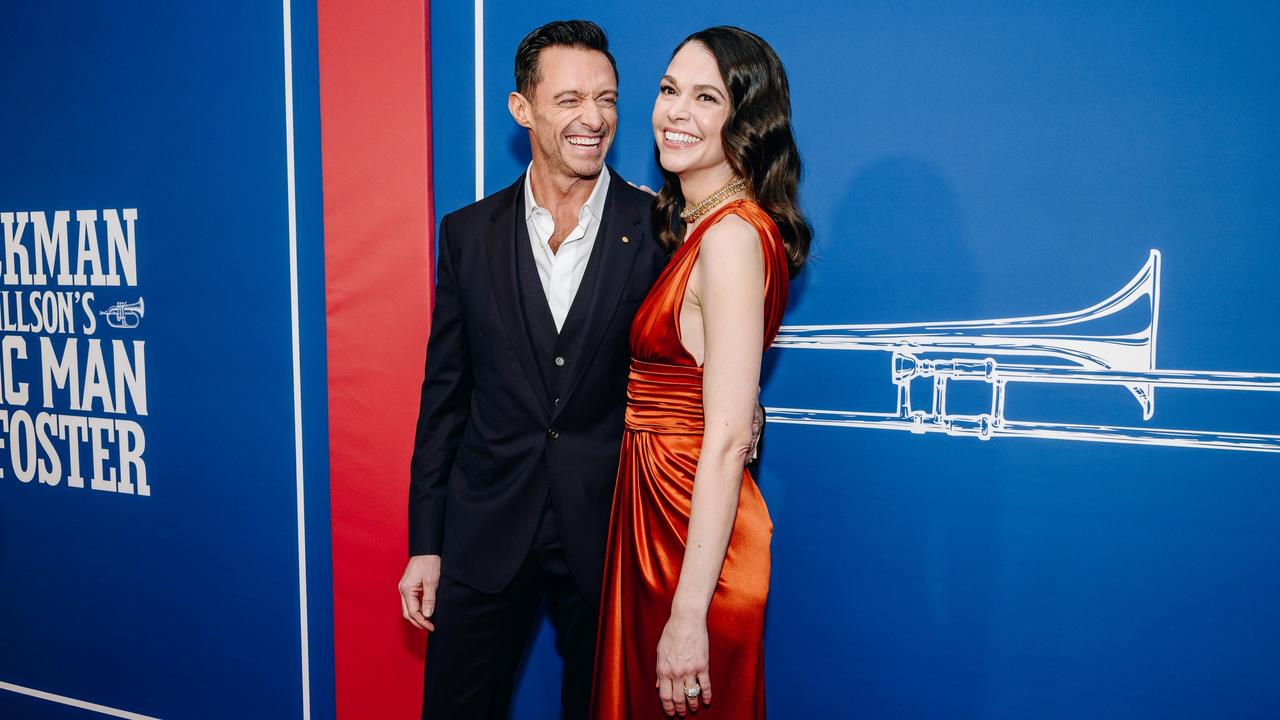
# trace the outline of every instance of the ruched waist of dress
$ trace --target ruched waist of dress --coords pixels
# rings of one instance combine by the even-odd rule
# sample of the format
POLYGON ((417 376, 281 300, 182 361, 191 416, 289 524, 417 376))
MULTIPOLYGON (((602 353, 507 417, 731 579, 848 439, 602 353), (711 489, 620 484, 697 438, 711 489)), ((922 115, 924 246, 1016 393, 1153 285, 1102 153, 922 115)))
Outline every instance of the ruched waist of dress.
POLYGON ((628 401, 625 418, 626 429, 634 431, 667 434, 701 434, 704 426, 702 399, 702 367, 656 363, 632 359, 628 387, 628 401))

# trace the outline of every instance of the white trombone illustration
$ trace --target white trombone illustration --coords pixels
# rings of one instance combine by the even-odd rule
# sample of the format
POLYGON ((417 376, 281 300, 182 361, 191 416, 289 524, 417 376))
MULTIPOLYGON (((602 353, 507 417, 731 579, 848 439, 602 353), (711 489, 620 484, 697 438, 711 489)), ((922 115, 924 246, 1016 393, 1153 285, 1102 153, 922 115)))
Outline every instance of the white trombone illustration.
POLYGON ((1144 422, 1155 414, 1156 387, 1265 392, 1280 392, 1280 374, 1224 371, 1172 370, 1156 368, 1156 346, 1160 300, 1160 252, 1152 249, 1144 266, 1120 291, 1092 306, 1075 312, 993 320, 887 324, 783 326, 773 347, 888 352, 891 378, 897 390, 897 409, 883 413, 825 409, 767 408, 768 422, 883 429, 977 437, 984 440, 1001 436, 1224 449, 1280 453, 1280 435, 1134 426, 1095 425, 1017 420, 1005 415, 1005 397, 1012 383, 1078 384, 1126 387, 1140 405, 1144 422), (948 409, 948 389, 953 381, 979 381, 990 385, 990 407, 979 414, 957 414, 948 409), (1133 332, 1090 331, 1102 321, 1132 309, 1141 319, 1133 332), (927 409, 917 408, 912 399, 912 380, 931 378, 932 390, 927 409))

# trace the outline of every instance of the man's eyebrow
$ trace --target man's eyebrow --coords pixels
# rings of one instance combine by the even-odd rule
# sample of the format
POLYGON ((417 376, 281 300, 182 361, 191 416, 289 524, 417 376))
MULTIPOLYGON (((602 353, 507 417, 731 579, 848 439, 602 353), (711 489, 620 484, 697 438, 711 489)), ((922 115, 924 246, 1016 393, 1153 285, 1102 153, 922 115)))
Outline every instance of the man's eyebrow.
MULTIPOLYGON (((566 97, 583 98, 588 97, 590 93, 572 89, 561 91, 552 96, 555 101, 566 97)), ((599 96, 608 95, 618 95, 618 89, 612 87, 607 89, 603 90, 598 93, 599 96)))

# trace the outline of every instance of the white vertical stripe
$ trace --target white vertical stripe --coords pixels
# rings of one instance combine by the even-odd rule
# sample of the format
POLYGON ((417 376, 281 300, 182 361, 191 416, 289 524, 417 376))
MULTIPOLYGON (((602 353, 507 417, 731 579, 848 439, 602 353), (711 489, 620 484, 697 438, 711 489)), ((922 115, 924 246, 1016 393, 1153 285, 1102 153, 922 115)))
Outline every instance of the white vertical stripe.
POLYGON ((484 97, 483 18, 483 0, 474 0, 474 59, 475 113, 475 199, 480 200, 485 196, 484 173, 484 97))
POLYGON ((292 361, 294 409, 295 469, 299 599, 302 711, 302 720, 310 720, 309 644, 306 559, 303 449, 300 362, 299 305, 297 258, 297 239, 292 57, 290 0, 283 0, 284 46, 285 118, 288 202, 290 293, 292 361))
POLYGON ((0 689, 74 707, 128 720, 159 720, 154 717, 117 709, 64 696, 24 687, 0 681, 0 689))

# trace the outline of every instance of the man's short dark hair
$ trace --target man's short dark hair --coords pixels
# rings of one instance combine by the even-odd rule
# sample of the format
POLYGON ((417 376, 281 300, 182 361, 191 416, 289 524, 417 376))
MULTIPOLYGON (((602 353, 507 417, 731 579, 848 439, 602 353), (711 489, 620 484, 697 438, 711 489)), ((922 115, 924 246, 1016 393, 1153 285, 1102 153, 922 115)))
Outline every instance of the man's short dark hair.
POLYGON ((515 58, 515 78, 517 91, 528 98, 541 80, 539 65, 539 54, 546 47, 571 47, 601 52, 607 57, 617 79, 617 69, 615 59, 609 51, 607 34, 599 25, 587 20, 562 20, 548 23, 530 32, 519 44, 515 58))

